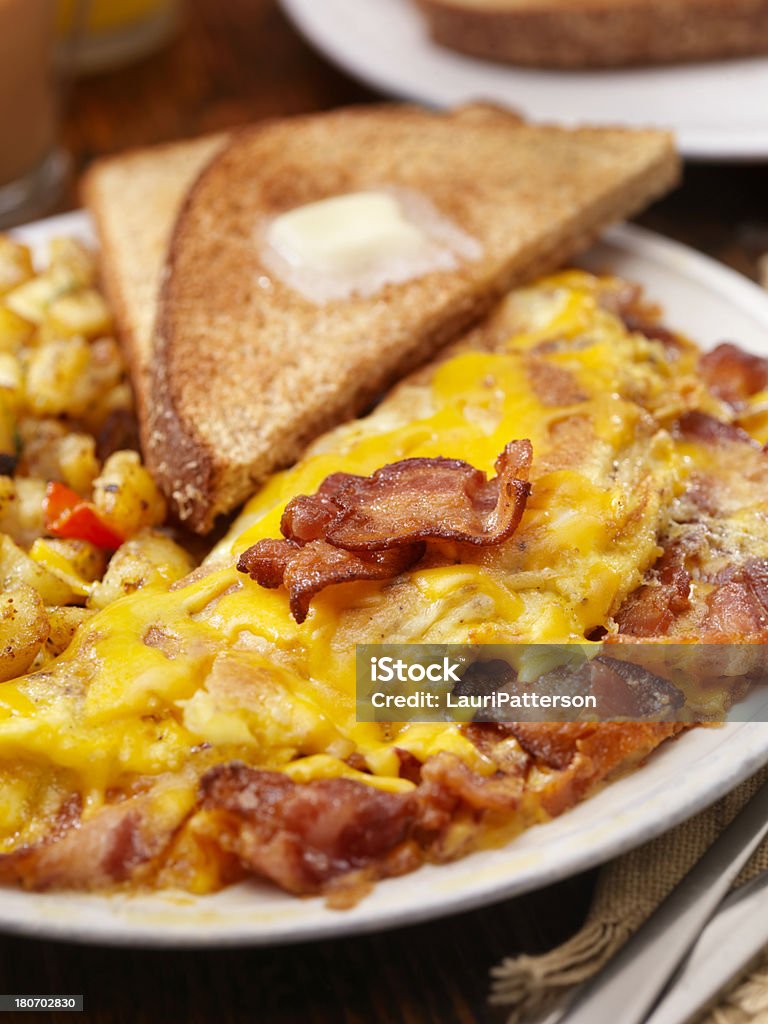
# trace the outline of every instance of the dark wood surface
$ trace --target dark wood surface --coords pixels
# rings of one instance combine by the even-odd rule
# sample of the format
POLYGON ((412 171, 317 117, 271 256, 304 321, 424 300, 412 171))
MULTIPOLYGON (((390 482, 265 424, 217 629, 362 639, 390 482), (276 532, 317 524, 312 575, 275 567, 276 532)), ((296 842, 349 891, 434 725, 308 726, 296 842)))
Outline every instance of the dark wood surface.
POLYGON ((86 1014, 9 1014, 1 1018, 28 1024, 30 1018, 66 1024, 84 1019, 95 1024, 324 1024, 502 1024, 504 1015, 487 1007, 488 969, 506 955, 517 950, 542 951, 574 932, 587 908, 592 879, 583 877, 514 901, 437 922, 379 934, 289 947, 185 952, 92 948, 11 938, 0 939, 0 993, 84 993, 86 1014))
MULTIPOLYGON (((504 1018, 487 1007, 488 969, 505 955, 520 951, 541 951, 559 942, 577 927, 587 908, 594 877, 588 874, 523 898, 445 920, 382 934, 295 947, 185 952, 93 948, 8 937, 0 938, 0 993, 84 993, 86 1002, 85 1018, 62 1014, 8 1014, 3 1020, 93 1021, 99 1024, 162 1024, 179 1021, 194 1024, 299 1024, 491 1024, 504 1018)), ((130 68, 81 81, 74 89, 64 133, 79 172, 96 156, 131 146, 178 138, 261 118, 378 99, 375 95, 330 67, 301 40, 271 0, 189 0, 183 32, 167 50, 130 68)), ((646 225, 680 239, 754 277, 758 258, 768 247, 768 171, 761 166, 689 166, 684 187, 641 218, 646 225)), ((77 205, 75 184, 60 209, 77 205)))

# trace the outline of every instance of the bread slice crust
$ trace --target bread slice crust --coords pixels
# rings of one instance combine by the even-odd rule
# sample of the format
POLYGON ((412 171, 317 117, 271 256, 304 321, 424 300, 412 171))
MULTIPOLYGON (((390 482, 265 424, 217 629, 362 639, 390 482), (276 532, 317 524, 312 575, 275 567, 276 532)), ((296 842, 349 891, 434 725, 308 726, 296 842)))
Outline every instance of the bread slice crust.
POLYGON ((121 344, 128 363, 140 419, 145 421, 147 414, 149 365, 152 359, 152 345, 159 287, 175 220, 187 189, 211 157, 225 145, 227 133, 216 133, 188 140, 134 149, 95 161, 81 179, 80 194, 94 221, 100 245, 100 268, 102 283, 115 317, 121 344))
POLYGON ((415 0, 426 16, 432 38, 440 45, 474 56, 534 67, 568 68, 609 67, 685 62, 768 53, 768 0, 576 0, 415 0))
POLYGON ((241 503, 270 472, 295 460, 310 440, 334 424, 361 412, 385 389, 479 319, 506 290, 560 264, 588 245, 608 223, 633 213, 676 182, 679 164, 668 134, 592 128, 574 130, 522 124, 508 112, 482 105, 439 116, 411 106, 348 109, 264 124, 238 134, 210 161, 186 197, 174 229, 161 295, 149 382, 150 401, 142 432, 146 458, 182 520, 199 532, 208 532, 217 516, 241 503), (485 249, 481 260, 384 289, 371 299, 352 298, 317 307, 266 274, 254 240, 259 220, 331 195, 395 184, 419 191, 485 249))

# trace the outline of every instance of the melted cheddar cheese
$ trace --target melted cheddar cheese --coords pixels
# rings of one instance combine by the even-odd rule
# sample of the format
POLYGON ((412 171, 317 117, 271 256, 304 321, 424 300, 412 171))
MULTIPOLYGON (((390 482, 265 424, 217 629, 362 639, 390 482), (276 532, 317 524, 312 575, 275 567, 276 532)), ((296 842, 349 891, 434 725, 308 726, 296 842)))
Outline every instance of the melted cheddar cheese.
POLYGON ((492 319, 433 366, 400 385, 371 415, 338 428, 317 442, 298 465, 269 479, 199 570, 169 589, 160 582, 108 606, 83 627, 68 651, 46 670, 0 686, 0 852, 40 837, 50 825, 50 815, 68 794, 80 794, 87 816, 117 794, 153 788, 182 812, 191 802, 202 770, 231 758, 289 773, 296 780, 343 775, 392 790, 413 785, 399 776, 396 746, 423 759, 439 751, 453 751, 480 773, 491 768, 457 724, 357 724, 354 700, 355 644, 380 642, 582 642, 596 627, 611 628, 611 616, 660 553, 658 542, 672 497, 683 488, 691 460, 664 427, 681 410, 705 401, 695 375, 696 351, 683 345, 672 354, 660 343, 630 332, 600 301, 615 284, 570 271, 513 294, 492 319), (497 548, 471 550, 444 543, 428 561, 391 582, 339 584, 316 596, 305 624, 292 620, 285 590, 265 590, 236 571, 237 554, 260 538, 279 536, 279 518, 290 497, 315 491, 326 475, 340 470, 364 475, 400 458, 439 455, 463 459, 490 474, 500 450, 513 438, 530 438, 533 446, 532 494, 516 536, 497 548), (354 753, 364 758, 371 774, 355 771, 346 761, 354 753))

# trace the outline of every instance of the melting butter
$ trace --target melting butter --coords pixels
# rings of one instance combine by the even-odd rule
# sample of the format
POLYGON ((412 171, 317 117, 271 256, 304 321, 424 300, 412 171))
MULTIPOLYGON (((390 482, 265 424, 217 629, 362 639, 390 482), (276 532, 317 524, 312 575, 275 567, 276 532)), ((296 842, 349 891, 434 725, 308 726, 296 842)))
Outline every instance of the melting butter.
POLYGON ((463 261, 477 259, 483 253, 480 244, 438 211, 426 197, 405 188, 358 192, 327 198, 289 211, 271 220, 263 231, 261 254, 266 270, 316 305, 357 295, 364 298, 374 295, 386 285, 403 283, 435 271, 452 271, 463 261))

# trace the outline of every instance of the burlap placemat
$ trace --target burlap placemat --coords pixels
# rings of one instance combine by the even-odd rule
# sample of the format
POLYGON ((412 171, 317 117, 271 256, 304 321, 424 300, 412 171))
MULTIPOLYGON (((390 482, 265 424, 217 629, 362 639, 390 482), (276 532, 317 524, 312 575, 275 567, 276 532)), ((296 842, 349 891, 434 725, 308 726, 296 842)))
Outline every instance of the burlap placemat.
MULTIPOLYGON (((691 867, 761 784, 768 781, 767 767, 713 806, 681 825, 605 866, 600 873, 590 911, 581 930, 561 946, 541 956, 520 956, 506 959, 493 970, 491 1002, 509 1008, 508 1024, 519 1024, 527 1014, 540 1012, 566 990, 597 972, 691 867)), ((717 1006, 700 1015, 698 1024, 768 1024, 768 953, 767 949, 746 978, 735 984, 720 1000, 717 1006)), ((767 841, 755 854, 736 881, 737 887, 768 867, 768 845, 767 841)))

